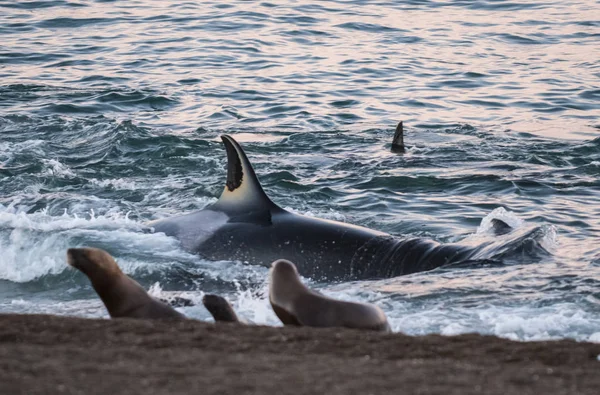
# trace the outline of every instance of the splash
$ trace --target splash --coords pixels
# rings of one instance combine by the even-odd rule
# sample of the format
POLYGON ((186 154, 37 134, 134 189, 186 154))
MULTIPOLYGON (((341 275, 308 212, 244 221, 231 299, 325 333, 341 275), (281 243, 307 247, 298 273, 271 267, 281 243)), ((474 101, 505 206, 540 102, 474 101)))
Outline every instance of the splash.
MULTIPOLYGON (((92 210, 86 218, 65 212, 62 216, 49 216, 46 209, 29 214, 13 206, 6 207, 2 206, 0 210, 0 248, 3 252, 0 256, 0 279, 20 283, 28 282, 49 275, 58 275, 67 269, 65 253, 68 248, 82 246, 94 246, 112 251, 129 251, 134 250, 147 251, 155 256, 168 256, 179 250, 176 241, 161 234, 142 233, 144 225, 129 218, 127 213, 111 212, 104 215, 98 215, 92 210)), ((131 259, 120 259, 119 264, 127 274, 133 272, 141 266, 148 266, 138 256, 131 259)))
POLYGON ((522 227, 524 223, 514 212, 508 211, 502 207, 498 207, 491 212, 483 218, 475 234, 480 235, 488 235, 495 236, 493 227, 492 222, 495 219, 501 220, 514 229, 518 229, 522 227))
POLYGON ((328 210, 316 211, 309 211, 311 210, 304 211, 298 210, 294 208, 290 207, 284 207, 285 210, 295 214, 324 219, 337 221, 341 222, 345 222, 346 218, 343 214, 332 209, 328 210))
POLYGON ((43 159, 42 161, 46 166, 46 173, 51 176, 67 178, 71 178, 76 177, 76 174, 66 165, 62 163, 55 159, 43 159))
POLYGON ((278 326, 282 325, 272 309, 268 297, 268 284, 265 277, 263 281, 257 285, 246 289, 239 287, 234 295, 234 300, 233 304, 234 308, 239 314, 243 318, 252 323, 266 325, 274 325, 278 326))

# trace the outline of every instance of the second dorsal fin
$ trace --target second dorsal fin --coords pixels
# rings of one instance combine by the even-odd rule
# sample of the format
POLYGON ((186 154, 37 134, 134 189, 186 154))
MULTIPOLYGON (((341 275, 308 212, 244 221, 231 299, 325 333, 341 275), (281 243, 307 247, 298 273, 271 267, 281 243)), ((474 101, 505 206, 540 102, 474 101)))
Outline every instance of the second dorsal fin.
POLYGON ((404 122, 400 121, 396 128, 394 136, 391 147, 391 151, 397 153, 404 153, 405 151, 404 140, 404 136, 403 123, 404 122))
POLYGON ((219 199, 213 207, 217 209, 233 215, 244 215, 252 212, 267 211, 280 208, 271 201, 263 190, 257 177, 246 155, 240 145, 230 136, 222 134, 221 138, 225 146, 227 155, 227 178, 225 187, 219 199))
POLYGON ((494 232, 495 235, 502 235, 510 233, 514 229, 504 221, 503 221, 499 219, 495 218, 491 220, 492 228, 494 232))

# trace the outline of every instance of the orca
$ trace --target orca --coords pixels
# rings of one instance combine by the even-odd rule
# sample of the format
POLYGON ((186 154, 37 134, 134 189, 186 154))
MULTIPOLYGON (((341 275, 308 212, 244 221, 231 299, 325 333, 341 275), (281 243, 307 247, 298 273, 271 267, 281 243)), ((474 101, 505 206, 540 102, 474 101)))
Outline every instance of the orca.
POLYGON ((331 280, 338 281, 395 277, 434 269, 446 265, 477 259, 477 247, 454 244, 441 244, 432 240, 420 238, 398 238, 382 232, 350 224, 300 215, 286 211, 271 201, 264 191, 242 147, 229 135, 221 135, 227 154, 227 177, 224 189, 217 202, 199 211, 149 223, 154 232, 162 232, 179 240, 183 249, 213 261, 238 261, 270 267, 271 262, 282 259, 294 262, 300 275, 318 280, 331 280))

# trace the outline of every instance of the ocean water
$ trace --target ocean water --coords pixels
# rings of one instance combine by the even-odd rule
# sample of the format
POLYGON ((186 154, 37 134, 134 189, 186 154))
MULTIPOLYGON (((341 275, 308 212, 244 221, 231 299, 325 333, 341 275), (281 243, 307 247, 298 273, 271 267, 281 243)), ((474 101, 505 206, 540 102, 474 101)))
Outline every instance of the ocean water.
MULTIPOLYGON (((534 230, 545 252, 533 251, 528 237, 512 247, 502 265, 442 269, 385 280, 333 283, 305 279, 310 285, 333 297, 377 303, 385 310, 395 331, 411 334, 478 332, 523 340, 566 338, 600 342, 600 3, 596 1, 326 1, 228 2, 108 1, 0 1, 0 313, 45 313, 91 317, 108 316, 85 277, 66 265, 65 250, 73 246, 96 246, 110 251, 127 273, 160 298, 181 295, 199 302, 204 292, 218 293, 230 299, 241 316, 258 324, 279 324, 267 302, 267 269, 238 262, 210 262, 184 252, 174 238, 141 232, 148 221, 197 210, 215 201, 224 186, 226 158, 218 135, 230 133, 244 146, 268 195, 278 204, 295 212, 362 225, 397 235, 427 237, 443 242, 489 240, 491 218, 503 218, 520 231, 534 230), (407 153, 400 155, 388 151, 397 121, 405 121, 407 153)), ((208 320, 208 312, 200 305, 179 309, 191 317, 208 320)))

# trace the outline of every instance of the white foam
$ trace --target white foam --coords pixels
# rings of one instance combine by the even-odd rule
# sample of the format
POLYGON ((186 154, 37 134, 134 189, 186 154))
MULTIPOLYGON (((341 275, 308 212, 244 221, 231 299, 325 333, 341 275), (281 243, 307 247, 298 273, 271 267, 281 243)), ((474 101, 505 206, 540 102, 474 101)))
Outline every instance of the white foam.
POLYGON ((66 268, 65 263, 65 252, 69 245, 57 234, 50 235, 42 240, 32 243, 31 239, 26 232, 20 229, 14 229, 9 235, 8 239, 0 238, 0 248, 3 252, 0 256, 0 279, 16 282, 27 282, 42 276, 49 274, 57 274, 61 272, 66 268))
POLYGON ((560 305, 550 309, 538 309, 534 312, 531 307, 527 307, 507 309, 494 309, 490 311, 485 311, 481 313, 482 323, 490 325, 493 334, 505 337, 514 335, 523 340, 544 340, 560 338, 565 336, 572 337, 577 337, 579 331, 589 325, 591 317, 573 305, 560 305))
MULTIPOLYGON (((187 255, 180 250, 177 241, 162 234, 141 233, 145 225, 129 219, 127 213, 109 212, 104 215, 97 215, 91 210, 86 219, 75 214, 71 215, 65 212, 62 216, 51 216, 44 210, 29 214, 13 206, 0 207, 0 251, 0 279, 16 282, 27 282, 46 275, 56 275, 67 269, 65 253, 68 248, 85 245, 94 246, 110 245, 113 250, 129 251, 133 249, 150 254, 154 257, 168 257, 174 254, 187 255)), ((140 261, 143 257, 132 259, 118 259, 119 264, 126 273, 131 273, 140 267, 149 268, 148 262, 140 261)))
POLYGON ((158 298, 160 298, 162 294, 162 287, 161 287, 159 282, 156 282, 152 285, 151 285, 147 292, 148 292, 149 295, 158 298))
POLYGON ((20 299, 13 300, 7 303, 0 304, 0 313, 31 314, 45 314, 82 317, 89 318, 110 318, 103 304, 99 298, 93 299, 89 299, 69 301, 41 300, 37 300, 27 301, 20 299))
POLYGON ((542 247, 553 254, 557 250, 559 246, 558 233, 557 228, 553 225, 544 225, 542 227, 543 235, 539 241, 542 247))
POLYGON ((395 303, 392 310, 385 309, 393 329, 400 332, 415 335, 438 333, 445 335, 454 335, 474 332, 494 335, 514 340, 528 341, 567 338, 592 341, 596 339, 600 342, 600 334, 589 334, 600 325, 600 319, 582 310, 577 305, 565 305, 551 306, 542 309, 531 306, 517 307, 495 306, 487 306, 464 308, 448 308, 443 306, 439 308, 417 309, 413 306, 395 303))
POLYGON ((342 214, 332 209, 325 211, 319 211, 315 212, 311 211, 301 211, 291 207, 285 207, 284 209, 292 213, 306 216, 325 219, 338 221, 342 222, 346 222, 346 217, 342 214))
MULTIPOLYGON (((201 160, 207 163, 211 163, 216 166, 221 166, 222 162, 220 158, 219 159, 215 157, 209 157, 204 155, 198 154, 190 154, 192 155, 187 155, 184 157, 188 160, 193 161, 201 160)), ((237 134, 236 136, 236 141, 237 139, 237 134)))
POLYGON ((41 147, 47 144, 47 142, 43 140, 26 140, 28 141, 14 143, 12 142, 0 142, 0 160, 5 161, 12 159, 15 155, 20 154, 25 151, 29 153, 43 154, 41 147))
POLYGON ((81 217, 77 214, 70 214, 66 211, 60 216, 50 216, 47 209, 43 209, 33 213, 27 214, 28 207, 19 206, 14 203, 8 206, 0 206, 0 228, 26 229, 45 232, 66 230, 78 228, 95 228, 99 227, 120 228, 128 228, 132 230, 140 230, 144 228, 144 225, 129 219, 129 213, 124 213, 112 210, 107 212, 103 215, 97 215, 93 209, 89 210, 86 217, 81 217))
POLYGON ((126 180, 122 178, 114 179, 100 180, 92 178, 88 180, 93 184, 103 188, 110 187, 114 188, 116 190, 134 190, 139 189, 137 185, 134 181, 126 180))
POLYGON ((42 162, 47 166, 46 173, 52 176, 58 176, 66 178, 72 178, 76 176, 76 175, 69 167, 54 159, 43 159, 42 162))
POLYGON ((596 343, 600 343, 600 332, 596 332, 592 334, 591 334, 587 340, 587 341, 596 343))
POLYGON ((266 279, 262 284, 257 287, 250 289, 243 290, 238 288, 236 294, 236 298, 232 304, 238 315, 248 321, 256 324, 281 326, 282 324, 275 314, 270 305, 268 298, 268 285, 266 279))
POLYGON ((200 291, 196 292, 190 291, 167 291, 163 290, 159 282, 156 282, 150 286, 147 292, 151 296, 168 301, 173 300, 178 297, 190 300, 194 305, 201 304, 202 302, 202 297, 204 296, 204 292, 200 291))
POLYGON ((442 328, 440 333, 445 336, 454 336, 467 333, 473 332, 473 330, 466 327, 459 323, 450 323, 450 324, 442 328))
MULTIPOLYGON (((507 305, 504 297, 493 298, 482 296, 466 299, 459 295, 463 292, 470 293, 474 282, 479 282, 476 277, 461 281, 459 275, 454 285, 448 283, 448 279, 430 272, 427 277, 434 277, 431 284, 422 282, 423 275, 405 276, 400 279, 358 282, 330 285, 318 289, 323 293, 335 299, 372 303, 381 307, 387 316, 393 331, 414 335, 438 334, 447 335, 457 335, 467 333, 483 333, 520 341, 547 340, 565 338, 571 338, 581 341, 591 341, 600 342, 600 316, 586 310, 575 302, 548 302, 543 307, 537 306, 525 299, 521 305, 507 305), (421 289, 418 297, 404 293, 408 289, 421 289), (396 284, 399 280, 403 281, 392 290, 390 283, 396 284), (440 283, 447 284, 445 289, 440 283)), ((496 288, 490 283, 492 287, 489 291, 493 293, 496 288)))

